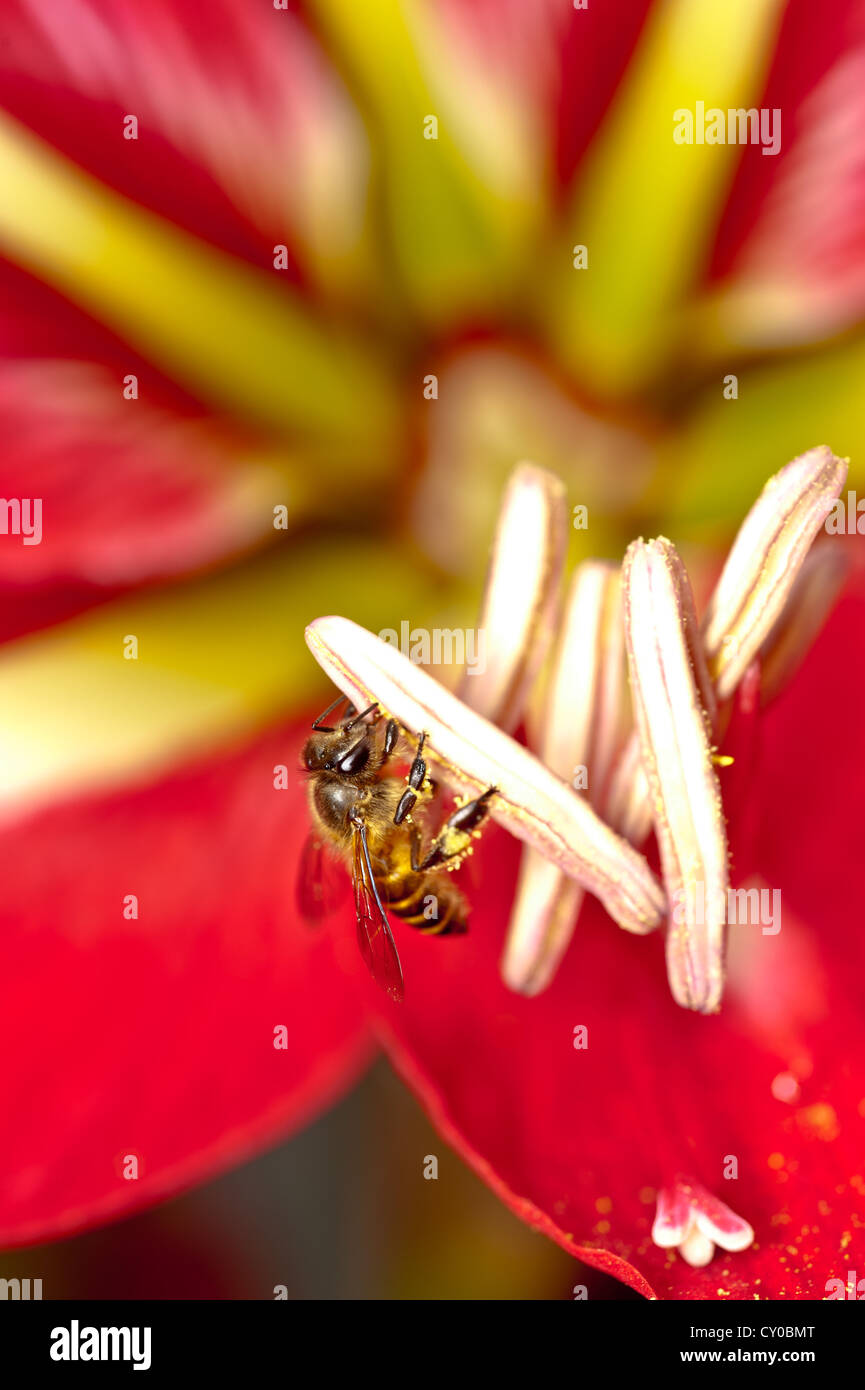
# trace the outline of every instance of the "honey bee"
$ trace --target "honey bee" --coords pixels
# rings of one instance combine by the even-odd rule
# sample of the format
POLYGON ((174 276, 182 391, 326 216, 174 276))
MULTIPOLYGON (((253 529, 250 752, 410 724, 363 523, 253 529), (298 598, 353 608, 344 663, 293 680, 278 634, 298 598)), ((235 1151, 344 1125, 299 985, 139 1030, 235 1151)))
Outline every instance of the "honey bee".
POLYGON ((323 721, 347 698, 341 695, 314 722, 301 758, 309 775, 309 805, 314 828, 303 852, 298 881, 298 905, 306 920, 314 922, 334 911, 336 886, 330 871, 336 857, 348 867, 352 876, 359 947, 373 978, 396 1002, 403 1000, 403 974, 388 917, 388 910, 424 934, 446 935, 466 932, 467 902, 448 874, 468 855, 497 788, 491 787, 480 796, 457 807, 426 848, 411 814, 420 801, 425 812, 436 792, 424 759, 425 733, 420 734, 406 779, 393 770, 402 732, 395 719, 382 720, 376 704, 359 713, 349 704, 341 723, 326 727, 323 721))

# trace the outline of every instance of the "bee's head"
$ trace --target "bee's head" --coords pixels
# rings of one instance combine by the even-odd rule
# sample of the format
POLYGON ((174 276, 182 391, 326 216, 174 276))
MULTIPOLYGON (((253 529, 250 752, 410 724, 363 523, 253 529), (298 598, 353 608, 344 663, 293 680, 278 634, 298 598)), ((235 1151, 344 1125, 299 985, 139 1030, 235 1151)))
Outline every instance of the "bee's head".
POLYGON ((329 732, 317 732, 310 736, 303 749, 302 759, 305 769, 311 772, 331 771, 348 776, 355 775, 365 767, 369 759, 371 750, 368 730, 357 728, 353 730, 340 729, 329 732))

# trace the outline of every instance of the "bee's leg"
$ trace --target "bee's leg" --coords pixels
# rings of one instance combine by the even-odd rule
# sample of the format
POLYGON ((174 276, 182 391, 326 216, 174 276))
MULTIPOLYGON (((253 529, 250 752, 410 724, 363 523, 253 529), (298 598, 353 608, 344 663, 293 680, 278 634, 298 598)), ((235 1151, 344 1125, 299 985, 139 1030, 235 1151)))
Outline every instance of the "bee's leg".
POLYGON ((412 825, 410 832, 410 859, 412 872, 418 874, 423 871, 422 867, 424 856, 422 851, 420 831, 416 825, 412 825))
POLYGON ((426 736, 423 731, 419 736, 417 748, 407 779, 408 784, 406 790, 401 797, 394 815, 394 824, 400 825, 416 804, 419 794, 425 783, 427 774, 427 765, 422 755, 426 736))
POLYGON ((415 829, 411 835, 411 864, 414 872, 423 872, 431 868, 447 865, 455 868, 471 849, 471 841, 478 835, 480 827, 488 812, 490 799, 497 793, 497 788, 491 787, 480 796, 457 807, 439 832, 426 854, 422 856, 420 850, 420 837, 415 829))
POLYGON ((386 727, 383 754, 385 759, 389 758, 393 753, 397 745, 399 737, 400 729, 396 720, 389 719, 386 727))
MULTIPOLYGON (((391 718, 387 720, 383 750, 383 761, 387 760, 396 750, 402 729, 398 722, 391 718)), ((427 776, 426 786, 430 793, 434 794, 437 784, 427 776)))

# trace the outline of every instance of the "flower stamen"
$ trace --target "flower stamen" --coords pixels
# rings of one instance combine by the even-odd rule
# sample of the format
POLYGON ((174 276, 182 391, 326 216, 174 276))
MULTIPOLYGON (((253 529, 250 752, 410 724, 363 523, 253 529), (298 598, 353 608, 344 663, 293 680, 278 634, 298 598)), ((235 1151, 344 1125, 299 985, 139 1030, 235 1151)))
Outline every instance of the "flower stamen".
MULTIPOLYGON (((624 651, 620 571, 616 565, 588 560, 576 570, 571 585, 539 726, 539 756, 557 775, 572 781, 577 796, 583 787, 590 803, 596 806, 621 732, 620 721, 624 691, 624 651)), ((503 979, 512 989, 535 996, 550 983, 574 931, 583 896, 581 885, 528 845, 524 849, 502 966, 503 979)))
MULTIPOLYGON (((718 703, 730 698, 761 650, 770 665, 766 680, 772 693, 794 668, 819 628, 838 592, 844 568, 835 546, 811 546, 846 479, 847 465, 823 445, 797 458, 770 478, 739 530, 702 623, 703 646, 718 703)), ((651 825, 652 809, 635 734, 618 756, 604 813, 609 824, 637 846, 643 843, 651 825)))
POLYGON ((626 638, 635 718, 644 769, 648 782, 671 916, 667 937, 667 967, 672 993, 680 1005, 706 1013, 718 1010, 723 986, 723 942, 728 875, 726 838, 720 791, 712 759, 712 725, 716 706, 700 646, 690 585, 683 565, 672 543, 662 538, 650 542, 636 541, 627 549, 623 569, 626 638))
POLYGON ((706 612, 702 627, 706 655, 720 701, 731 695, 781 615, 801 567, 846 480, 847 464, 823 445, 799 456, 771 477, 740 528, 706 612))
POLYGON ((567 537, 566 489, 560 480, 549 472, 529 464, 521 464, 510 477, 499 514, 478 626, 486 636, 486 669, 464 676, 457 691, 464 703, 510 733, 520 721, 526 701, 555 631, 567 537))
POLYGON ((663 1188, 658 1192, 656 1214, 652 1230, 652 1241, 662 1249, 676 1248, 683 1259, 694 1268, 704 1268, 713 1258, 716 1246, 731 1253, 742 1252, 753 1243, 755 1233, 751 1225, 700 1184, 690 1179, 678 1179, 669 1187, 663 1188))

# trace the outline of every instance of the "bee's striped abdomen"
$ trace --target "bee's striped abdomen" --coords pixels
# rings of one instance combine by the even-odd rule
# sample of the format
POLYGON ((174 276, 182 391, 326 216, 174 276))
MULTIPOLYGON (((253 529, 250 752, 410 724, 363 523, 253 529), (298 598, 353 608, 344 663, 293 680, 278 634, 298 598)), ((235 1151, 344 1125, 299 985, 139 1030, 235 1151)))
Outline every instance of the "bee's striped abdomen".
POLYGON ((386 894, 388 909, 408 924, 426 934, 460 934, 465 932, 466 903, 462 895, 444 874, 421 874, 411 871, 406 875, 392 874, 379 883, 386 894))

